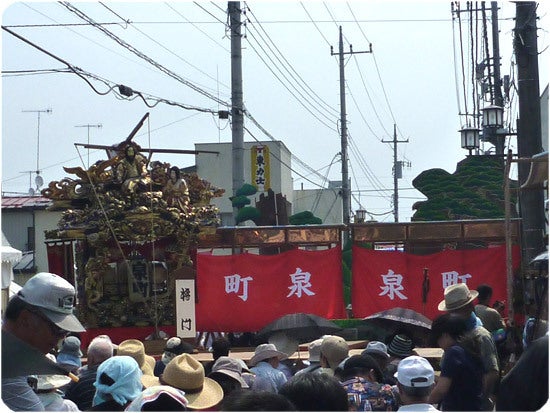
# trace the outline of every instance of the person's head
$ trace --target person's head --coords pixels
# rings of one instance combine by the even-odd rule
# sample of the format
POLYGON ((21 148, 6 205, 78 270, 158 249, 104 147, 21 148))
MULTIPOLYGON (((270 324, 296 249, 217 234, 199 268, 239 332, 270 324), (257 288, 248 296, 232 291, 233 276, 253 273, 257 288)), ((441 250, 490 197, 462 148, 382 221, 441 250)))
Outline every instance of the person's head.
POLYGON ((283 385, 278 393, 289 399, 296 407, 300 411, 348 411, 348 400, 346 391, 336 378, 325 374, 308 373, 310 372, 294 376, 283 385))
POLYGON ((81 358, 83 355, 80 348, 81 343, 79 339, 74 336, 68 336, 63 340, 61 348, 57 356, 57 363, 63 365, 64 365, 72 370, 80 368, 82 364, 81 358))
POLYGON ((107 336, 98 336, 93 338, 88 346, 87 351, 87 362, 88 366, 92 367, 97 366, 109 358, 113 356, 114 352, 114 347, 109 337, 107 336))
POLYGON ((174 182, 178 180, 180 178, 181 174, 180 169, 176 166, 174 166, 170 168, 170 179, 174 182))
POLYGON ((141 395, 142 387, 141 379, 142 373, 136 361, 132 357, 126 356, 113 356, 100 364, 96 374, 96 380, 94 384, 96 391, 93 401, 93 406, 100 404, 109 400, 113 400, 121 405, 125 405, 141 395))
POLYGON ((476 289, 478 293, 478 299, 479 303, 489 306, 493 291, 491 287, 489 285, 485 284, 480 284, 476 289))
POLYGON ((143 374, 152 376, 154 371, 154 367, 156 362, 154 358, 146 354, 144 344, 140 340, 134 339, 125 340, 118 345, 117 351, 117 355, 121 355, 129 356, 135 359, 139 366, 143 374))
POLYGON ((390 357, 387 350, 387 346, 383 342, 377 341, 370 341, 367 345, 365 349, 361 354, 364 355, 368 355, 374 358, 377 362, 382 370, 383 370, 389 361, 390 357))
POLYGON ((258 391, 242 390, 233 392, 226 398, 224 400, 221 406, 221 411, 297 411, 297 409, 288 398, 280 394, 266 391, 258 391))
POLYGON ((217 337, 212 343, 212 352, 214 360, 217 360, 219 357, 224 356, 228 356, 231 348, 231 344, 228 338, 224 337, 217 337))
POLYGON ((383 373, 380 367, 374 358, 369 355, 362 354, 360 355, 354 355, 350 357, 345 361, 341 375, 343 380, 346 380, 355 377, 361 377, 366 379, 371 382, 383 383, 383 373))
POLYGON ((474 308, 474 301, 478 294, 477 290, 469 290, 467 285, 464 282, 447 286, 444 291, 444 300, 441 301, 438 306, 438 310, 448 312, 459 314, 465 318, 470 316, 474 308))
POLYGON ((321 349, 321 345, 323 340, 324 339, 320 338, 318 339, 313 341, 309 343, 308 348, 309 356, 308 360, 312 363, 319 363, 320 361, 321 349))
POLYGON ((250 366, 254 366, 258 363, 263 361, 269 363, 272 367, 276 368, 281 360, 288 358, 286 354, 277 350, 276 345, 269 343, 267 344, 262 344, 258 345, 255 349, 254 355, 249 362, 250 366))
POLYGON ((3 328, 22 340, 46 354, 62 339, 70 332, 82 332, 86 330, 73 313, 75 298, 75 289, 70 283, 58 275, 43 272, 37 274, 28 280, 20 291, 9 301, 5 311, 3 328))
POLYGON ((389 344, 387 348, 389 355, 396 358, 404 358, 413 355, 414 348, 414 344, 412 339, 405 334, 396 334, 392 339, 389 344))
POLYGON ((128 160, 133 161, 135 158, 135 152, 136 154, 135 148, 131 145, 130 145, 125 148, 125 155, 128 160))
POLYGON ((162 362, 166 365, 176 356, 185 353, 192 354, 194 349, 192 345, 186 342, 178 337, 172 337, 167 340, 164 351, 161 357, 162 362))
POLYGON ((348 356, 349 352, 349 347, 346 341, 342 337, 336 336, 328 336, 323 339, 321 346, 321 352, 320 359, 322 367, 331 368, 332 370, 336 369, 341 362, 348 356))
POLYGON ((188 402, 183 392, 170 386, 161 386, 154 386, 143 390, 141 394, 128 405, 125 411, 186 411, 188 402))
POLYGON ((200 410, 213 408, 223 399, 223 391, 220 385, 213 380, 205 376, 204 368, 200 362, 195 359, 191 354, 184 353, 177 356, 168 363, 161 376, 162 377, 148 376, 144 375, 141 380, 146 388, 161 385, 167 385, 183 391, 188 402, 187 407, 193 410, 200 410))
POLYGON ((439 316, 432 322, 430 337, 431 336, 431 344, 445 349, 457 343, 460 339, 467 331, 467 326, 464 320, 460 315, 451 313, 446 313, 439 316))
POLYGON ((410 356, 400 361, 397 371, 395 374, 402 402, 404 405, 418 403, 426 403, 434 384, 434 370, 429 361, 422 357, 416 356, 410 356))
POLYGON ((207 376, 216 381, 222 388, 225 397, 234 391, 244 388, 249 388, 249 386, 242 377, 242 364, 236 359, 226 356, 222 356, 217 359, 212 368, 212 372, 207 376))

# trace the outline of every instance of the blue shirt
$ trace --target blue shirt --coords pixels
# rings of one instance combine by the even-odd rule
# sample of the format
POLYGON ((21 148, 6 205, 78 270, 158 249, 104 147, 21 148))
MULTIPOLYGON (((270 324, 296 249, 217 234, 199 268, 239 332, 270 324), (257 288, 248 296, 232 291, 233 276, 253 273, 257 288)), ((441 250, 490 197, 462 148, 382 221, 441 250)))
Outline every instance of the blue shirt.
POLYGON ((269 392, 277 393, 284 383, 286 383, 287 379, 284 373, 277 369, 272 367, 269 363, 264 361, 260 361, 256 366, 250 369, 257 377, 262 378, 259 382, 264 383, 266 388, 262 388, 261 390, 271 391, 269 392))

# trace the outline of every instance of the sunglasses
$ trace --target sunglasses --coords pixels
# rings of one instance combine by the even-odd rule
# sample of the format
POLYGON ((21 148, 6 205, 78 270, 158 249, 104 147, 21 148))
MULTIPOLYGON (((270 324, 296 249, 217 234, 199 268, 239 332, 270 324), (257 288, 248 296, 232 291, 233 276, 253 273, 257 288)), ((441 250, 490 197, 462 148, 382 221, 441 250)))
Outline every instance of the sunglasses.
POLYGON ((55 324, 43 314, 40 311, 28 308, 27 307, 27 311, 37 316, 41 319, 47 323, 50 330, 55 337, 66 337, 69 332, 59 327, 55 324))

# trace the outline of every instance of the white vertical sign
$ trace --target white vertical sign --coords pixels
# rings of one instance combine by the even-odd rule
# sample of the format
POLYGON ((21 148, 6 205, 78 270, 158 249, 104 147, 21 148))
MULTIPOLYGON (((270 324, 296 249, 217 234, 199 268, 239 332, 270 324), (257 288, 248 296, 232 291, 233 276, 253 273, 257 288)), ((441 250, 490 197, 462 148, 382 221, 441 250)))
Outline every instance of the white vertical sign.
POLYGON ((183 338, 195 338, 196 336, 195 301, 195 291, 194 280, 175 280, 176 292, 176 327, 177 336, 183 338))

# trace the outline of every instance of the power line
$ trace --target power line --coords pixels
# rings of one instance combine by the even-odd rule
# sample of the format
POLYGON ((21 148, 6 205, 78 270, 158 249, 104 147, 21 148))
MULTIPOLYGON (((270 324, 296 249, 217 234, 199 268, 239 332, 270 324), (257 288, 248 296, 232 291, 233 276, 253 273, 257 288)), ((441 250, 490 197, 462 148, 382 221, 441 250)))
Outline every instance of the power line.
POLYGON ((128 50, 149 63, 166 74, 204 96, 226 107, 230 107, 230 104, 220 99, 173 72, 129 44, 103 27, 96 24, 95 21, 68 2, 59 3, 82 19, 88 22, 101 31, 106 35, 128 50))
MULTIPOLYGON (((269 41, 284 61, 284 64, 277 56, 277 58, 282 64, 285 69, 291 76, 300 86, 317 104, 320 103, 326 108, 331 111, 333 115, 338 116, 338 110, 334 109, 331 105, 323 100, 307 83, 288 60, 274 42, 258 20, 252 11, 249 9, 250 13, 265 35, 269 41), (288 66, 291 70, 287 69, 288 66)), ((271 47, 266 43, 271 52, 276 55, 271 47)))

